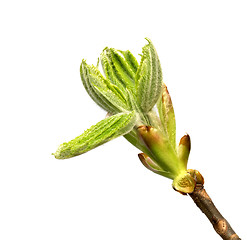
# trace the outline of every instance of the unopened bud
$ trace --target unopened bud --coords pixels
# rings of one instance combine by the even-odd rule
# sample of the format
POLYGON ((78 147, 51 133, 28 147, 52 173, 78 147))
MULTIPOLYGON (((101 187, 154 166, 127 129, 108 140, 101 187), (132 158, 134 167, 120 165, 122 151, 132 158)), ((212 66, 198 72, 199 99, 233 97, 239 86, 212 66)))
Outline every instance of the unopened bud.
POLYGON ((187 134, 183 136, 180 141, 178 148, 178 153, 179 163, 184 170, 188 169, 187 168, 187 165, 190 151, 191 147, 191 145, 190 138, 188 134, 187 134))
POLYGON ((170 172, 172 177, 171 176, 172 180, 176 176, 181 172, 177 163, 178 162, 178 158, 176 153, 170 143, 168 139, 157 129, 151 126, 140 126, 137 130, 141 139, 147 147, 150 152, 152 159, 161 167, 163 171, 170 172))

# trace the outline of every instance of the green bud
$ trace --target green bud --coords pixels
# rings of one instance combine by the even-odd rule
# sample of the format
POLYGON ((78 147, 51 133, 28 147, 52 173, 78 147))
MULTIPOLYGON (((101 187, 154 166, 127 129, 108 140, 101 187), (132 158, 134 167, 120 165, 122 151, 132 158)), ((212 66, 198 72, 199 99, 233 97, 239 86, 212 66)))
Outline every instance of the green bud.
POLYGON ((188 134, 187 134, 183 136, 180 141, 178 148, 178 156, 181 167, 185 169, 185 170, 187 169, 187 165, 190 151, 191 145, 190 138, 188 134))
POLYGON ((169 140, 157 129, 153 127, 149 126, 141 126, 137 129, 141 139, 145 144, 149 152, 147 153, 153 160, 158 165, 165 171, 170 173, 171 178, 173 179, 180 173, 182 169, 179 168, 177 155, 173 148, 170 144, 169 140))
POLYGON ((123 51, 112 48, 105 48, 101 54, 100 59, 105 77, 101 74, 98 68, 99 60, 96 67, 88 64, 83 59, 80 68, 80 72, 83 85, 90 96, 99 106, 108 112, 108 117, 90 128, 74 139, 66 143, 61 144, 54 156, 59 159, 70 158, 86 152, 119 136, 123 136, 132 144, 143 152, 138 155, 142 163, 150 170, 156 173, 174 180, 173 187, 178 191, 185 193, 191 192, 194 187, 195 178, 198 175, 195 172, 187 173, 187 165, 190 149, 190 139, 188 134, 182 138, 178 147, 176 145, 176 127, 175 116, 171 98, 167 89, 166 85, 162 83, 162 71, 158 55, 151 41, 147 39, 148 43, 142 48, 142 55, 140 65, 130 51, 123 51), (158 114, 157 114, 155 106, 157 106, 158 114))

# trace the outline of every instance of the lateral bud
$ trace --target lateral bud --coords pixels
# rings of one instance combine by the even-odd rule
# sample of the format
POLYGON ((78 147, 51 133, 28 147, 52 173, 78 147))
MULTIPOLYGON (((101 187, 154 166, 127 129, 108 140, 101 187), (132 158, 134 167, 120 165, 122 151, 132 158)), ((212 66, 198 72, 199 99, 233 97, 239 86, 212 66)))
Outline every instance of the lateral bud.
POLYGON ((190 152, 191 146, 190 136, 187 134, 183 136, 180 141, 178 148, 178 152, 179 162, 182 168, 186 170, 187 169, 187 165, 190 152))

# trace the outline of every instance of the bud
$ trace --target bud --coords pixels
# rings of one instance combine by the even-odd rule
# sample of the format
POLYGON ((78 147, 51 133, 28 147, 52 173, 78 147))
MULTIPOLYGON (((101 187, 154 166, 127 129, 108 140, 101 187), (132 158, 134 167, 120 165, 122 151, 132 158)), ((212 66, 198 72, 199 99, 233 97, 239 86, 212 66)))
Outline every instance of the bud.
POLYGON ((168 139, 163 136, 161 132, 157 129, 153 127, 149 126, 143 126, 145 125, 138 127, 137 131, 138 131, 140 137, 146 146, 149 152, 147 153, 158 166, 164 171, 170 173, 170 178, 174 179, 181 171, 181 169, 179 169, 178 162, 178 158, 175 151, 174 150, 170 144, 168 139))
POLYGON ((180 141, 178 148, 178 154, 179 162, 181 166, 181 168, 187 169, 187 165, 190 151, 191 145, 190 138, 188 134, 187 134, 183 136, 180 141))

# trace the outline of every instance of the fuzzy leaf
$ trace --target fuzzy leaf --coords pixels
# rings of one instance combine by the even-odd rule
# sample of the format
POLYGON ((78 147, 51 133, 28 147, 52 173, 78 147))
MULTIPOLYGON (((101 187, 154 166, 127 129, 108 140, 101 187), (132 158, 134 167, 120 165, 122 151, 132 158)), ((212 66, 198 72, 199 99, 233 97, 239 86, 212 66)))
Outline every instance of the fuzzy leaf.
POLYGON ((163 129, 168 137, 172 146, 176 151, 176 125, 174 109, 172 103, 170 95, 165 84, 163 84, 162 89, 162 93, 158 101, 157 106, 163 129))
POLYGON ((120 88, 123 88, 134 89, 134 85, 136 69, 138 66, 138 64, 136 60, 132 54, 128 51, 124 52, 125 51, 120 51, 113 48, 105 48, 102 53, 101 56, 101 61, 104 72, 106 76, 106 78, 109 78, 112 83, 116 85, 120 88))
POLYGON ((121 52, 129 66, 130 66, 133 72, 136 73, 138 69, 139 65, 136 59, 133 55, 129 50, 125 51, 118 50, 120 51, 118 52, 121 52))
POLYGON ((89 65, 83 60, 80 68, 81 78, 84 86, 86 90, 93 100, 101 107, 108 112, 109 112, 113 114, 127 110, 130 110, 130 108, 124 92, 122 91, 116 86, 103 77, 98 69, 92 65, 92 66, 89 65))
POLYGON ((77 137, 69 142, 61 144, 58 149, 53 155, 58 159, 64 159, 73 157, 84 153, 115 138, 126 134, 132 130, 136 122, 136 115, 135 111, 125 113, 120 113, 104 119, 84 132, 83 134, 77 137))
POLYGON ((162 82, 162 72, 158 56, 156 51, 151 41, 147 39, 148 43, 143 47, 142 54, 141 62, 136 75, 136 85, 137 101, 141 108, 142 112, 149 112, 153 107, 156 103, 159 97, 161 92, 162 82))

